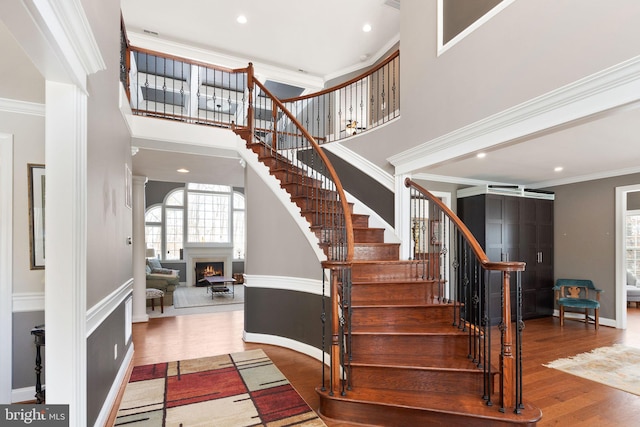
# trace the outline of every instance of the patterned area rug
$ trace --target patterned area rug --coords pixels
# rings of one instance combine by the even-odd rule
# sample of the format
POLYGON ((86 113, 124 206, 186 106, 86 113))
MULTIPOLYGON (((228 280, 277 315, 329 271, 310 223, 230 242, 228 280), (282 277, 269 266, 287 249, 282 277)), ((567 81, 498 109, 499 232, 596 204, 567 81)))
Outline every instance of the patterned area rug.
POLYGON ((244 300, 244 285, 240 284, 234 284, 234 293, 216 293, 212 296, 211 292, 207 291, 207 287, 181 286, 176 288, 173 295, 175 308, 183 308, 235 304, 243 304, 244 300))
POLYGON ((115 426, 205 426, 228 427, 255 426, 327 426, 306 403, 262 350, 258 349, 244 352, 204 358, 134 367, 117 414, 115 426))
POLYGON ((564 372, 598 382, 633 394, 640 395, 640 349, 617 344, 610 347, 597 348, 590 352, 579 354, 575 356, 556 360, 542 366, 560 370, 564 372))

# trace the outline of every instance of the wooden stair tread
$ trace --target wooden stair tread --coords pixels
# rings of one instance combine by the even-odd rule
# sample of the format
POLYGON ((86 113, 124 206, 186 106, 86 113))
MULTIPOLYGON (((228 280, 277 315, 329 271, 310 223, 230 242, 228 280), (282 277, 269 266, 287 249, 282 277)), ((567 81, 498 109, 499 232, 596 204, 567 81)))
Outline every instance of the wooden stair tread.
POLYGON ((417 278, 407 278, 385 279, 378 280, 378 281, 370 279, 364 280, 352 280, 352 286, 363 286, 374 285, 378 286, 380 285, 387 284, 391 286, 407 284, 423 284, 427 285, 439 281, 436 279, 424 279, 419 277, 417 278))
POLYGON ((405 304, 401 303, 397 304, 387 304, 376 302, 370 305, 365 304, 359 300, 357 303, 352 303, 351 307, 355 309, 358 308, 428 308, 435 307, 439 308, 444 307, 454 307, 454 304, 444 303, 419 303, 405 304))
POLYGON ((354 358, 349 365, 354 366, 370 366, 388 368, 396 368, 416 370, 432 370, 456 372, 460 372, 464 371, 482 374, 482 370, 471 360, 465 357, 451 358, 434 357, 429 355, 407 354, 401 357, 394 354, 389 355, 383 354, 363 354, 361 355, 354 355, 354 358))
POLYGON ((519 415, 510 411, 500 412, 498 396, 492 398, 493 406, 488 406, 484 400, 476 394, 465 394, 461 393, 451 394, 444 393, 416 392, 397 390, 388 390, 361 388, 355 387, 347 392, 345 397, 337 393, 330 397, 328 392, 316 388, 316 392, 324 399, 330 399, 348 402, 356 402, 387 407, 399 407, 410 409, 424 410, 448 414, 467 415, 474 418, 479 418, 488 423, 492 421, 497 423, 507 421, 512 423, 525 425, 535 423, 541 419, 542 411, 525 401, 519 415))
MULTIPOLYGON (((358 325, 355 331, 350 332, 353 334, 373 334, 382 335, 387 334, 396 335, 400 334, 413 335, 421 334, 428 335, 428 334, 435 335, 442 335, 442 329, 448 326, 446 321, 429 325, 362 325, 358 325)), ((455 336, 455 334, 451 334, 451 336, 455 336)))

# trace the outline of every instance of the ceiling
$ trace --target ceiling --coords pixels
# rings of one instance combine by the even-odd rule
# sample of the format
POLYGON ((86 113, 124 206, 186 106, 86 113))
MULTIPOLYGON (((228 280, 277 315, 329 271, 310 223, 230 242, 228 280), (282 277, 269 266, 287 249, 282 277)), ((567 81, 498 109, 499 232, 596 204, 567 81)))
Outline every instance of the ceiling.
POLYGON ((437 177, 445 177, 439 180, 470 184, 489 183, 519 185, 534 188, 542 188, 551 186, 640 172, 640 145, 637 140, 640 130, 640 108, 622 108, 604 115, 589 118, 558 129, 553 129, 537 135, 483 150, 486 156, 478 159, 476 153, 429 166, 420 172, 437 177))
POLYGON ((245 63, 258 62, 324 78, 341 75, 362 68, 391 47, 399 38, 400 22, 399 0, 334 0, 312 1, 290 0, 267 1, 261 0, 226 0, 220 1, 184 0, 177 2, 170 0, 121 0, 122 15, 128 32, 155 33, 157 37, 245 59, 245 63), (240 14, 247 18, 245 25, 235 21, 240 14), (371 31, 363 32, 364 24, 371 25, 371 31))
MULTIPOLYGON (((317 78, 324 81, 358 70, 369 65, 399 41, 400 19, 400 0, 326 0, 319 2, 292 0, 265 1, 261 0, 208 1, 184 0, 178 3, 167 0, 121 0, 123 16, 128 31, 205 49, 244 63, 260 63, 317 78), (247 17, 247 24, 240 24, 235 20, 241 13, 247 17), (361 30, 364 24, 371 24, 372 30, 366 33, 361 30)), ((472 154, 445 161, 416 172, 440 181, 471 185, 486 183, 516 184, 537 188, 611 176, 639 172, 640 145, 634 140, 640 133, 640 108, 625 108, 485 150, 487 157, 480 159, 472 154), (553 171, 557 167, 562 167, 562 171, 553 171)), ((142 149, 134 158, 134 173, 148 176, 150 180, 211 182, 220 179, 211 171, 224 171, 224 178, 234 182, 242 181, 243 171, 236 160, 187 154, 173 155, 164 151, 142 149), (186 167, 193 172, 185 175, 175 172, 180 167, 186 167)), ((272 89, 279 84, 274 78, 272 89)))

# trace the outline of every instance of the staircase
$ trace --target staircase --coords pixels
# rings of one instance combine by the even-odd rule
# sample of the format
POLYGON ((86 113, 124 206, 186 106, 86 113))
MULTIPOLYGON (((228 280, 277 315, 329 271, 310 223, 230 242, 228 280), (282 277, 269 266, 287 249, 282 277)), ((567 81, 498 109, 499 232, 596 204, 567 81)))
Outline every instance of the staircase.
MULTIPOLYGON (((316 140, 331 141, 339 139, 342 124, 360 104, 391 105, 383 116, 369 117, 361 111, 370 129, 399 115, 399 52, 391 56, 369 72, 332 89, 291 100, 278 100, 255 77, 251 63, 246 69, 207 68, 218 82, 208 81, 204 93, 195 87, 189 93, 209 102, 223 95, 230 112, 210 111, 202 108, 178 109, 130 95, 150 85, 164 94, 161 99, 172 99, 178 92, 165 76, 138 76, 134 82, 129 81, 131 50, 125 34, 121 59, 123 83, 135 114, 231 129, 244 139, 248 147, 280 182, 309 224, 327 258, 322 265, 330 273, 331 309, 323 315, 325 325, 330 324, 330 357, 329 377, 318 388, 321 416, 340 425, 415 426, 429 425, 462 426, 536 425, 542 411, 522 401, 521 331, 523 326, 516 297, 515 327, 511 320, 510 297, 499 302, 502 314, 500 328, 486 319, 492 302, 486 289, 496 283, 503 295, 511 295, 511 275, 516 276, 515 294, 522 296, 518 272, 525 270, 522 262, 490 262, 464 224, 424 188, 410 197, 420 206, 426 201, 440 209, 428 213, 411 209, 407 218, 429 220, 427 229, 412 225, 412 243, 423 245, 412 260, 400 260, 398 244, 384 242, 384 230, 369 227, 368 216, 353 213, 353 205, 346 203, 340 181, 316 140), (439 248, 433 242, 432 220, 445 226, 437 234, 451 231, 439 248), (371 87, 372 91, 359 100, 357 87, 371 87), (452 264, 453 274, 438 272, 452 264), (453 262, 443 262, 448 249, 453 262), (381 87, 370 85, 370 80, 382 83, 381 87), (341 96, 341 90, 355 95, 341 96)), ((145 57, 161 56, 176 69, 202 64, 137 49, 145 57)))
MULTIPOLYGON (((369 228, 367 215, 354 214, 349 204, 354 233, 354 250, 351 271, 351 291, 349 313, 351 359, 348 363, 349 377, 331 390, 329 383, 317 389, 321 401, 319 411, 325 419, 341 422, 386 426, 431 425, 489 426, 500 425, 535 425, 542 413, 536 408, 524 404, 520 414, 502 412, 487 403, 493 396, 482 397, 485 378, 476 358, 470 354, 469 348, 475 348, 465 327, 456 326, 456 305, 440 298, 439 281, 435 279, 424 279, 421 260, 399 260, 399 244, 384 242, 384 229, 369 228)), ((332 229, 326 225, 327 213, 338 198, 330 190, 321 189, 320 182, 306 171, 275 152, 268 144, 254 141, 249 132, 236 131, 247 141, 247 146, 281 183, 308 222, 318 238, 319 245, 331 259, 331 249, 324 242, 332 229), (308 196, 324 192, 317 199, 308 196)), ((499 378, 497 371, 491 375, 493 389, 499 378)))

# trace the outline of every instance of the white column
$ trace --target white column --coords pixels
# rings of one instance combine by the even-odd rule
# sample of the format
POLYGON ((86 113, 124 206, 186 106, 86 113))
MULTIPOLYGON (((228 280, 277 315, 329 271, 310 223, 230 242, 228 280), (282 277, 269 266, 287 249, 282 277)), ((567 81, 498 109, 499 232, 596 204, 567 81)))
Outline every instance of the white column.
POLYGON ((400 259, 409 259, 411 255, 412 239, 410 228, 411 227, 409 215, 410 209, 410 192, 404 182, 407 177, 411 178, 409 174, 401 174, 399 175, 395 175, 395 201, 394 206, 395 228, 396 234, 401 238, 400 255, 400 259))
POLYGON ((146 279, 145 262, 146 254, 145 231, 145 185, 147 181, 147 177, 135 176, 133 178, 132 224, 133 240, 133 277, 134 281, 133 288, 133 322, 144 322, 148 321, 148 316, 146 313, 146 279))
POLYGON ((86 327, 87 243, 87 95, 75 85, 46 81, 45 155, 46 163, 45 221, 46 227, 45 252, 45 301, 46 353, 47 365, 56 368, 46 370, 45 380, 48 404, 69 404, 69 426, 86 425, 87 356, 86 327))

